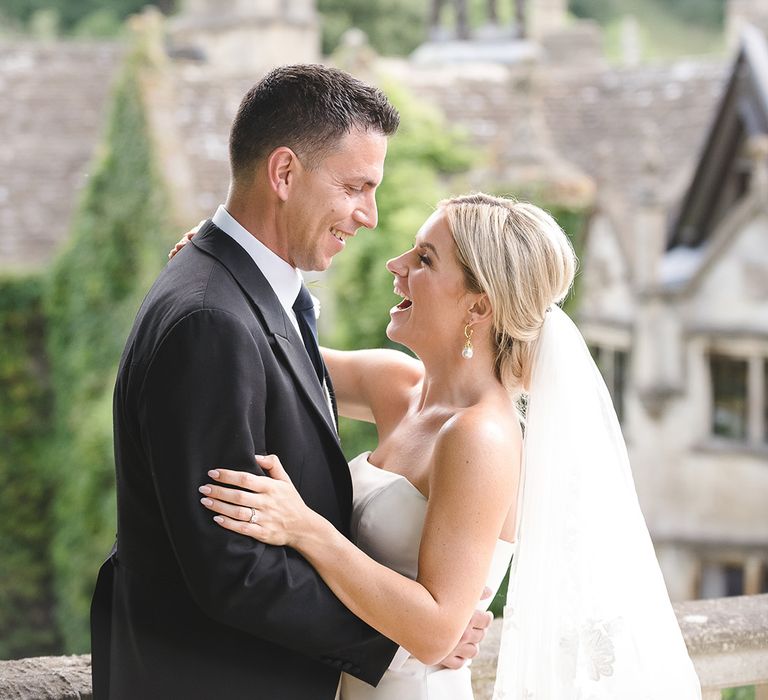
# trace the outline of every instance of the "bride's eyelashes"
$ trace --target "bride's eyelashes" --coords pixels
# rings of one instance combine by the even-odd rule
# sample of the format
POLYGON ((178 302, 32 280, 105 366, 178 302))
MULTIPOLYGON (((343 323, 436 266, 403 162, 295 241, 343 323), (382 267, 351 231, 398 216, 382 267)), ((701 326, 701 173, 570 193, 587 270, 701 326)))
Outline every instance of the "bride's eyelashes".
POLYGON ((422 254, 418 254, 418 258, 421 263, 429 267, 431 267, 432 263, 430 259, 427 255, 422 254))

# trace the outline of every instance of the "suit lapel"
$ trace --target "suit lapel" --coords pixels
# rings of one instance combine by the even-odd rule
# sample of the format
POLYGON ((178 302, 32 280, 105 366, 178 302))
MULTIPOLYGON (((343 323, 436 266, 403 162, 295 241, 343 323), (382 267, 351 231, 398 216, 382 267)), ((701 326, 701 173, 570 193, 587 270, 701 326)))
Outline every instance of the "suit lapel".
POLYGON ((301 392, 319 415, 323 423, 333 436, 334 442, 338 443, 337 431, 321 386, 302 340, 289 319, 272 288, 258 267, 240 245, 210 221, 207 221, 191 241, 194 245, 219 260, 229 271, 260 314, 267 330, 275 339, 275 346, 279 349, 301 392))
POLYGON ((332 383, 330 375, 324 362, 323 367, 325 381, 332 408, 335 426, 338 435, 339 429, 339 424, 338 409, 335 395, 335 391, 332 383))

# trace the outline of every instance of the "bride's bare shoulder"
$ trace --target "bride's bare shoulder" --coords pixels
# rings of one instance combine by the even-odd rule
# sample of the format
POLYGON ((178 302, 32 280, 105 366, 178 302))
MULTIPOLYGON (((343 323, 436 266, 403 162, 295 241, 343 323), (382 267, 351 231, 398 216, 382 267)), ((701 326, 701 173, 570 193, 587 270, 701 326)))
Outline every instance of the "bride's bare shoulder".
POLYGON ((499 468, 506 471, 519 465, 522 443, 522 430, 519 416, 513 403, 495 402, 491 401, 474 405, 459 411, 441 427, 436 446, 447 458, 439 461, 446 463, 473 465, 482 470, 499 468))
MULTIPOLYGON (((522 454, 522 434, 515 410, 494 410, 494 406, 474 406, 456 413, 440 430, 433 454, 429 476, 430 502, 435 513, 448 513, 457 519, 480 518, 495 514, 495 537, 499 536, 514 504, 521 472, 522 454)), ((506 535, 513 535, 511 529, 506 535)))

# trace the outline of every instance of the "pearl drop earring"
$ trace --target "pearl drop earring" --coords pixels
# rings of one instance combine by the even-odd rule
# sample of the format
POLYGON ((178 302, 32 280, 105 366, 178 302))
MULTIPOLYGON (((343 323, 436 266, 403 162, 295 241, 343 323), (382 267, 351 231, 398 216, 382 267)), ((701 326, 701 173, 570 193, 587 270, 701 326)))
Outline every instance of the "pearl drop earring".
POLYGON ((471 340, 473 334, 473 330, 469 324, 467 324, 464 329, 464 333, 466 341, 463 348, 461 353, 463 358, 468 360, 472 358, 474 353, 473 346, 471 340))

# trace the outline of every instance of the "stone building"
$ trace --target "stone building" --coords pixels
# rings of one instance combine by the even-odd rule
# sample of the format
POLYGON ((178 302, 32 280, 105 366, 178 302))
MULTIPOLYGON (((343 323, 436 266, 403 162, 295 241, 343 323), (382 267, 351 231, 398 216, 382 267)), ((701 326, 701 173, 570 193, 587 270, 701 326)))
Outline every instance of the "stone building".
POLYGON ((768 592, 768 233, 768 41, 758 29, 745 26, 742 41, 692 175, 680 195, 664 198, 653 154, 645 154, 645 173, 623 218, 598 207, 585 249, 580 324, 603 370, 621 416, 641 500, 671 592, 675 599, 768 592))

